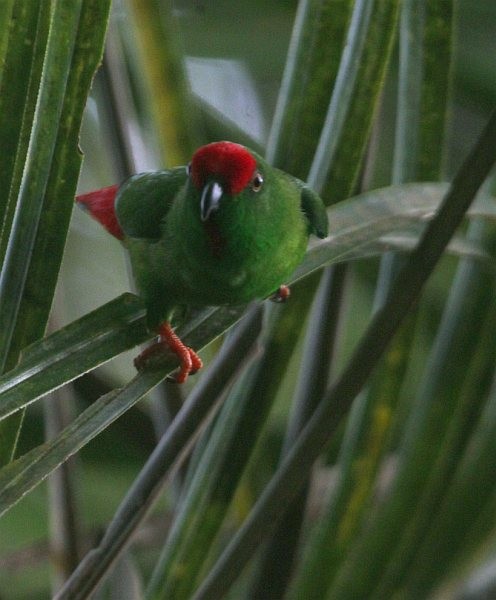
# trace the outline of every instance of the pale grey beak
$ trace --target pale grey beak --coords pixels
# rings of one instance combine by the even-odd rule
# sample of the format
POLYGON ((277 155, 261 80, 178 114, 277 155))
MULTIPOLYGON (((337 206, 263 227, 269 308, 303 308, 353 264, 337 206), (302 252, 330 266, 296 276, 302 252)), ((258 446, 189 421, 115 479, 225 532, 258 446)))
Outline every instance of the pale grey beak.
POLYGON ((204 221, 208 220, 212 212, 215 212, 219 207, 221 198, 223 194, 223 190, 220 184, 214 181, 211 181, 206 184, 202 191, 200 203, 201 220, 204 221))

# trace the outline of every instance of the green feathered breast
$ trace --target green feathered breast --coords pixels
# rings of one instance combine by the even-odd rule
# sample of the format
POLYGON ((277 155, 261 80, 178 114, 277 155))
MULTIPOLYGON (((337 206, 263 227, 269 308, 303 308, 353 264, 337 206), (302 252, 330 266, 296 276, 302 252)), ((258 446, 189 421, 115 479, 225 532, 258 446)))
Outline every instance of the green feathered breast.
POLYGON ((171 322, 175 310, 190 307, 244 303, 276 292, 276 299, 286 299, 289 290, 283 285, 303 257, 310 233, 325 238, 328 228, 326 211, 321 199, 302 182, 270 166, 257 154, 236 143, 221 141, 205 145, 194 153, 190 165, 170 170, 136 175, 121 185, 113 185, 77 196, 76 202, 91 214, 113 236, 124 243, 129 252, 136 283, 147 307, 148 324, 158 335, 158 339, 135 359, 137 369, 146 368, 155 355, 173 351, 181 364, 175 378, 178 383, 184 383, 190 375, 202 368, 202 360, 194 350, 183 343, 174 331, 171 322))
POLYGON ((300 181, 270 166, 256 153, 257 171, 264 180, 261 189, 256 192, 250 185, 235 195, 224 193, 218 209, 203 221, 199 209, 203 197, 184 168, 139 175, 129 180, 120 188, 116 201, 116 216, 125 235, 124 242, 128 249, 136 282, 148 308, 149 322, 152 327, 170 318, 175 309, 180 307, 237 304, 268 296, 286 280, 302 259, 311 232, 323 238, 327 233, 327 219, 325 209, 319 197, 300 181))

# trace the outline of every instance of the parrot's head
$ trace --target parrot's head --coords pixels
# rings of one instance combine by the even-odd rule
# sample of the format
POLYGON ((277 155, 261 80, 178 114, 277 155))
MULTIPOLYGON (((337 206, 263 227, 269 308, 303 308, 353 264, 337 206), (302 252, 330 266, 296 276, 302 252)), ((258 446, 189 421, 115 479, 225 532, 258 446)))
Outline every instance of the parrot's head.
POLYGON ((222 204, 225 197, 234 198, 244 193, 257 194, 262 191, 264 184, 264 176, 259 167, 260 157, 256 158, 250 151, 243 146, 231 142, 224 141, 208 144, 198 149, 193 156, 189 168, 189 175, 194 186, 200 194, 200 217, 203 222, 208 221, 214 213, 218 211, 222 204))

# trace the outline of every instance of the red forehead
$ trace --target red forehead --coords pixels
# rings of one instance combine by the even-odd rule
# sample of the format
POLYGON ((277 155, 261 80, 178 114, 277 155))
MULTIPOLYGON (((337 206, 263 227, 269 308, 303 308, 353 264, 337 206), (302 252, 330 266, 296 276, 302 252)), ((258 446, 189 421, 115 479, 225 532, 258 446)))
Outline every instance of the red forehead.
POLYGON ((198 149, 193 156, 191 164, 191 176, 196 187, 200 189, 211 176, 219 176, 227 194, 233 195, 237 194, 243 190, 253 176, 256 166, 256 160, 248 150, 242 146, 231 142, 222 141, 209 144, 198 149))

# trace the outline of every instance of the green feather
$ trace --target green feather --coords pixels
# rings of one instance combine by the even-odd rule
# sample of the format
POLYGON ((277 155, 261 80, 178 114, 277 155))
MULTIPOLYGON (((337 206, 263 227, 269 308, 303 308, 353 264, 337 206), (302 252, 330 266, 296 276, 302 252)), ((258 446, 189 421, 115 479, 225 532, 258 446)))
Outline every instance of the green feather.
POLYGON ((132 176, 121 185, 115 203, 115 210, 118 221, 125 235, 129 238, 145 238, 151 240, 156 240, 160 238, 161 232, 160 226, 176 195, 187 180, 187 170, 184 166, 173 169, 151 172, 147 172, 132 176))
POLYGON ((328 234, 328 221, 326 209, 320 197, 311 189, 306 186, 302 187, 301 202, 302 208, 310 224, 310 232, 319 237, 320 238, 325 238, 328 234))
POLYGON ((257 162, 257 168, 263 178, 263 186, 257 193, 249 184, 237 195, 224 194, 216 211, 204 222, 200 215, 201 192, 188 176, 186 167, 133 176, 120 188, 116 201, 116 214, 125 236, 124 242, 129 252, 136 282, 148 308, 148 318, 151 328, 170 318, 178 308, 242 303, 270 295, 285 281, 303 258, 310 232, 324 238, 327 233, 327 216, 321 199, 302 182, 287 174, 270 166, 258 154, 252 153, 257 162))

